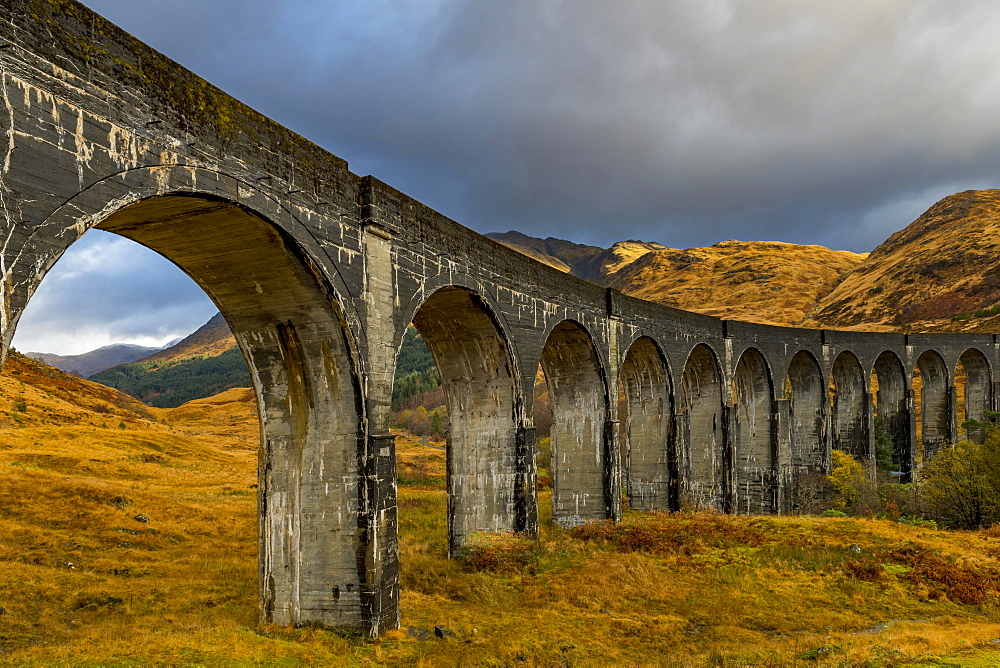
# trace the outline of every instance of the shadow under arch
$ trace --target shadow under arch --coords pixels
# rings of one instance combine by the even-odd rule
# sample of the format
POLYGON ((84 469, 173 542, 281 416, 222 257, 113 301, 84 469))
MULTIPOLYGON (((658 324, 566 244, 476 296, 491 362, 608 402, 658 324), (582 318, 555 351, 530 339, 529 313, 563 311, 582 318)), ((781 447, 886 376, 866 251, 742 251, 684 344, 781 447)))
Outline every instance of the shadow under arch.
POLYGON ((880 448, 879 439, 887 438, 890 444, 893 471, 901 473, 900 482, 910 482, 916 462, 910 430, 911 423, 905 369, 899 357, 891 351, 884 351, 877 357, 873 366, 870 382, 871 387, 877 385, 877 389, 873 393, 874 413, 876 422, 873 427, 876 448, 880 448))
POLYGON ((689 354, 682 375, 681 398, 678 407, 677 434, 680 450, 684 459, 684 486, 681 492, 682 504, 693 508, 729 509, 727 476, 730 466, 724 445, 724 419, 722 378, 715 352, 706 344, 697 344, 689 354))
POLYGON ((673 398, 669 368, 661 349, 653 339, 646 335, 638 338, 630 345, 620 369, 620 385, 624 395, 624 413, 620 412, 623 454, 625 461, 626 481, 629 507, 638 510, 679 510, 678 487, 678 461, 672 434, 673 398))
POLYGON ((958 425, 967 439, 980 442, 986 437, 982 428, 964 426, 968 420, 972 420, 981 423, 986 421, 986 412, 992 409, 992 374, 987 357, 978 349, 970 348, 963 352, 956 367, 956 391, 960 387, 962 391, 961 398, 962 409, 957 416, 958 425), (957 380, 959 376, 964 377, 964 383, 959 384, 957 380), (961 375, 958 368, 961 367, 961 375))
MULTIPOLYGON (((382 583, 384 572, 369 565, 374 545, 369 525, 365 412, 359 369, 361 361, 342 304, 327 272, 322 271, 285 229, 251 207, 218 194, 223 188, 195 193, 190 183, 174 192, 149 169, 133 174, 90 188, 49 217, 46 225, 62 225, 54 236, 62 245, 29 245, 29 257, 36 267, 31 286, 16 307, 10 323, 15 323, 31 292, 62 252, 85 231, 93 227, 124 236, 163 255, 193 279, 217 305, 232 330, 250 369, 261 417, 261 441, 259 453, 259 546, 258 579, 262 622, 350 627, 369 633, 395 624, 395 589, 382 583)), ((5 333, 5 343, 13 334, 13 325, 5 333)))
POLYGON ((749 347, 741 354, 734 372, 732 393, 733 415, 733 509, 737 512, 752 514, 770 514, 777 511, 778 480, 777 475, 778 456, 772 418, 773 390, 769 366, 760 351, 749 347))
POLYGON ((523 531, 533 529, 528 523, 529 492, 525 484, 523 446, 518 437, 518 414, 521 408, 519 375, 508 338, 493 312, 480 295, 465 287, 447 286, 436 290, 417 307, 411 319, 430 350, 438 369, 444 389, 449 419, 447 458, 449 549, 452 556, 458 555, 475 531, 523 531))
POLYGON ((841 451, 851 455, 860 460, 870 460, 872 456, 868 435, 868 387, 861 364, 853 353, 844 350, 836 358, 832 368, 830 397, 831 405, 831 449, 841 451))
POLYGON ((952 403, 950 395, 952 385, 948 368, 940 354, 933 350, 924 350, 917 359, 915 367, 915 375, 919 375, 919 383, 914 379, 914 394, 919 384, 920 402, 920 409, 917 421, 921 444, 921 461, 925 462, 936 454, 951 437, 952 432, 951 417, 951 407, 952 403))
POLYGON ((612 435, 608 419, 608 392, 605 372, 592 337, 583 326, 573 320, 564 320, 551 329, 543 348, 540 361, 549 387, 553 418, 552 431, 552 488, 553 520, 561 526, 568 527, 595 520, 614 518, 615 510, 615 473, 611 455, 612 435))

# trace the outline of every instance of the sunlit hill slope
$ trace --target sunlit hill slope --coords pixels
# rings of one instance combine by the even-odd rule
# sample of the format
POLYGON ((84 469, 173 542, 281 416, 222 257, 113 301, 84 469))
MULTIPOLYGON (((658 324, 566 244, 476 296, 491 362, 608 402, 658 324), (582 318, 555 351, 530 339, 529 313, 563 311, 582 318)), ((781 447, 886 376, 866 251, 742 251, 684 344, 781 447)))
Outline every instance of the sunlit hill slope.
POLYGON ((610 664, 727 665, 891 665, 919 662, 990 663, 999 658, 992 640, 1000 636, 998 538, 996 532, 946 532, 880 520, 734 517, 708 513, 628 514, 622 523, 565 530, 551 525, 549 492, 540 491, 541 542, 509 538, 474 549, 467 560, 447 559, 446 453, 439 443, 397 438, 402 627, 373 642, 332 631, 257 626, 257 416, 251 391, 238 388, 173 409, 148 408, 120 393, 11 354, 0 382, 0 665, 190 665, 606 665, 610 664), (445 626, 455 637, 435 638, 434 627, 445 626))
POLYGON ((501 243, 563 270, 650 301, 725 318, 792 326, 871 330, 925 330, 996 331, 1000 322, 1000 209, 1000 189, 957 193, 941 200, 904 229, 896 233, 867 255, 818 247, 774 242, 724 241, 705 248, 673 249, 647 242, 623 241, 608 249, 580 245, 556 239, 537 239, 515 232, 488 235, 501 243))
POLYGON ((834 289, 819 301, 813 317, 819 323, 842 327, 887 328, 948 322, 954 316, 990 307, 1000 302, 1000 190, 963 191, 942 199, 906 228, 894 234, 879 246, 834 289))

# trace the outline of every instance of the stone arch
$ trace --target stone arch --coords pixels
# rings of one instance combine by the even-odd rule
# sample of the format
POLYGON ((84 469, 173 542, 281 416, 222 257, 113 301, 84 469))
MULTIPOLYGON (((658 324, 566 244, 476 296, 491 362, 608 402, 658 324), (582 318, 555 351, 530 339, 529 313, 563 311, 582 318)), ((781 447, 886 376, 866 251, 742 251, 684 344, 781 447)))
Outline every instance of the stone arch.
POLYGON ((678 509, 677 488, 678 471, 676 454, 672 441, 672 427, 673 405, 669 368, 660 348, 652 338, 642 335, 630 345, 621 367, 620 381, 625 397, 625 412, 618 416, 622 422, 623 448, 625 455, 629 507, 640 510, 674 510, 678 509))
POLYGON ((982 441, 985 435, 981 429, 967 429, 961 426, 966 420, 985 421, 986 411, 990 410, 992 405, 992 377, 989 363, 985 355, 979 349, 971 348, 963 352, 956 367, 956 381, 961 370, 964 382, 960 384, 956 382, 956 394, 961 387, 961 412, 957 411, 957 420, 964 436, 970 440, 982 441))
POLYGON ((828 470, 830 458, 824 426, 825 414, 824 396, 825 392, 822 372, 815 358, 808 351, 798 351, 792 358, 788 368, 786 390, 789 403, 790 425, 790 455, 789 460, 793 475, 800 474, 816 473, 828 470))
MULTIPOLYGON (((219 308, 235 336, 250 369, 261 416, 261 443, 259 459, 259 586, 262 622, 281 624, 313 623, 370 630, 395 623, 395 608, 375 598, 384 573, 364 567, 366 553, 378 548, 372 541, 345 542, 343 535, 366 535, 370 516, 364 480, 371 480, 361 375, 363 360, 352 332, 350 309, 341 279, 305 248, 300 224, 268 196, 219 173, 191 168, 165 167, 132 170, 101 181, 80 193, 46 218, 23 243, 23 252, 7 274, 21 279, 8 294, 4 323, 4 352, 27 300, 63 251, 88 229, 96 227, 134 240, 171 260, 200 285, 219 308)), ((396 596, 391 575, 387 596, 396 596)))
POLYGON ((605 373, 591 336, 579 323, 565 319, 550 331, 542 352, 541 363, 549 387, 553 417, 552 433, 552 484, 553 520, 565 528, 589 521, 610 518, 614 515, 614 500, 611 495, 621 492, 614 489, 608 417, 608 393, 605 373))
POLYGON ((951 439, 951 406, 952 408, 950 377, 948 368, 940 354, 932 350, 925 350, 917 359, 915 369, 919 372, 920 384, 920 409, 918 419, 918 428, 921 438, 922 460, 927 461, 951 439))
POLYGON ((773 391, 769 367, 762 354, 754 348, 748 348, 741 354, 735 369, 732 382, 734 470, 733 506, 737 512, 757 514, 774 513, 777 509, 777 479, 776 470, 778 461, 772 421, 773 391))
POLYGON ((869 460, 872 455, 868 435, 868 387, 861 364, 853 353, 844 350, 835 359, 831 376, 831 403, 832 449, 845 452, 860 460, 869 460))
POLYGON ((725 476, 728 466, 724 445, 724 416, 721 372, 714 352, 707 344, 698 344, 689 352, 682 377, 681 400, 678 407, 678 419, 677 432, 685 462, 686 489, 682 489, 682 501, 687 506, 723 509, 727 507, 725 476))
MULTIPOLYGON (((348 324, 359 351, 365 347, 364 332, 352 303, 351 294, 333 259, 325 255, 321 244, 299 218, 309 219, 318 215, 301 209, 296 216, 283 203, 261 189, 221 172, 201 167, 174 165, 160 165, 134 168, 110 175, 92 184, 69 199, 40 222, 20 243, 22 250, 5 269, 5 277, 11 281, 0 314, 0 327, 3 331, 3 352, 10 345, 17 319, 39 283, 66 249, 89 229, 97 227, 109 214, 141 201, 164 196, 213 198, 233 204, 268 221, 296 246, 303 262, 310 265, 310 271, 322 276, 325 290, 330 294, 348 324)), ((365 365, 364 355, 358 355, 358 364, 362 369, 365 365)))
POLYGON ((873 436, 878 447, 878 439, 887 438, 891 443, 891 455, 893 471, 901 473, 901 482, 909 482, 916 462, 910 430, 910 414, 905 370, 899 357, 891 351, 884 351, 876 358, 870 379, 870 387, 875 388, 872 392, 875 420, 873 436))
POLYGON ((493 311, 478 294, 464 287, 450 286, 440 288, 424 299, 411 318, 432 353, 444 388, 449 420, 447 454, 448 516, 450 552, 454 556, 466 545, 471 534, 477 531, 503 531, 524 530, 524 503, 519 464, 516 420, 519 407, 519 379, 508 338, 493 311))

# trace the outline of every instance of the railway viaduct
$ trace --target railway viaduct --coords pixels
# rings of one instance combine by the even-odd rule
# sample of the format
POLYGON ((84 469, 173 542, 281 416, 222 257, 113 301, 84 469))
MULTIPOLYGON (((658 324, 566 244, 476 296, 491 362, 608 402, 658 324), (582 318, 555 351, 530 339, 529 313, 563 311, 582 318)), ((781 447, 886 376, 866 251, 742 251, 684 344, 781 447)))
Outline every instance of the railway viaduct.
POLYGON ((0 186, 2 302, 0 328, 5 355, 21 312, 48 270, 73 242, 94 226, 133 239, 170 259, 202 286, 227 319, 250 367, 261 415, 259 463, 259 583, 262 621, 284 624, 314 623, 375 634, 399 624, 394 443, 389 421, 394 362, 407 325, 414 322, 435 356, 446 391, 450 420, 448 455, 449 531, 453 550, 475 531, 538 531, 532 388, 541 363, 553 394, 553 519, 563 525, 621 516, 623 503, 644 511, 704 506, 743 514, 787 511, 799 475, 826 471, 834 448, 872 459, 876 418, 893 437, 893 466, 905 477, 942 443, 957 438, 959 422, 997 407, 992 371, 1000 360, 997 336, 877 334, 773 327, 718 319, 640 301, 556 271, 477 234, 370 176, 355 176, 343 161, 238 102, 72 0, 0 0, 0 186), (922 414, 918 423, 913 387, 919 369, 922 414))

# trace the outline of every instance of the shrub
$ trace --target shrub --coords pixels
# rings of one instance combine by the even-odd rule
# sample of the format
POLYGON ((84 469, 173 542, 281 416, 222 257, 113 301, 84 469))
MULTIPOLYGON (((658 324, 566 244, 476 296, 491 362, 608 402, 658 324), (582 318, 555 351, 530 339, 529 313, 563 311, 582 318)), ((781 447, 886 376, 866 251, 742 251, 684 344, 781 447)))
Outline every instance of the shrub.
POLYGON ((984 528, 1000 521, 1000 433, 991 429, 983 443, 963 441, 943 449, 927 462, 921 472, 921 495, 926 505, 927 515, 945 526, 962 529, 984 528))
POLYGON ((833 450, 832 455, 832 463, 831 472, 828 479, 832 485, 834 494, 833 503, 834 509, 844 512, 855 510, 859 503, 862 489, 867 484, 867 476, 862 465, 851 455, 839 450, 833 450))
POLYGON ((494 533, 478 532, 471 536, 468 544, 460 557, 463 570, 474 572, 483 571, 498 573, 510 573, 533 572, 539 563, 539 545, 535 540, 513 533, 494 533))

